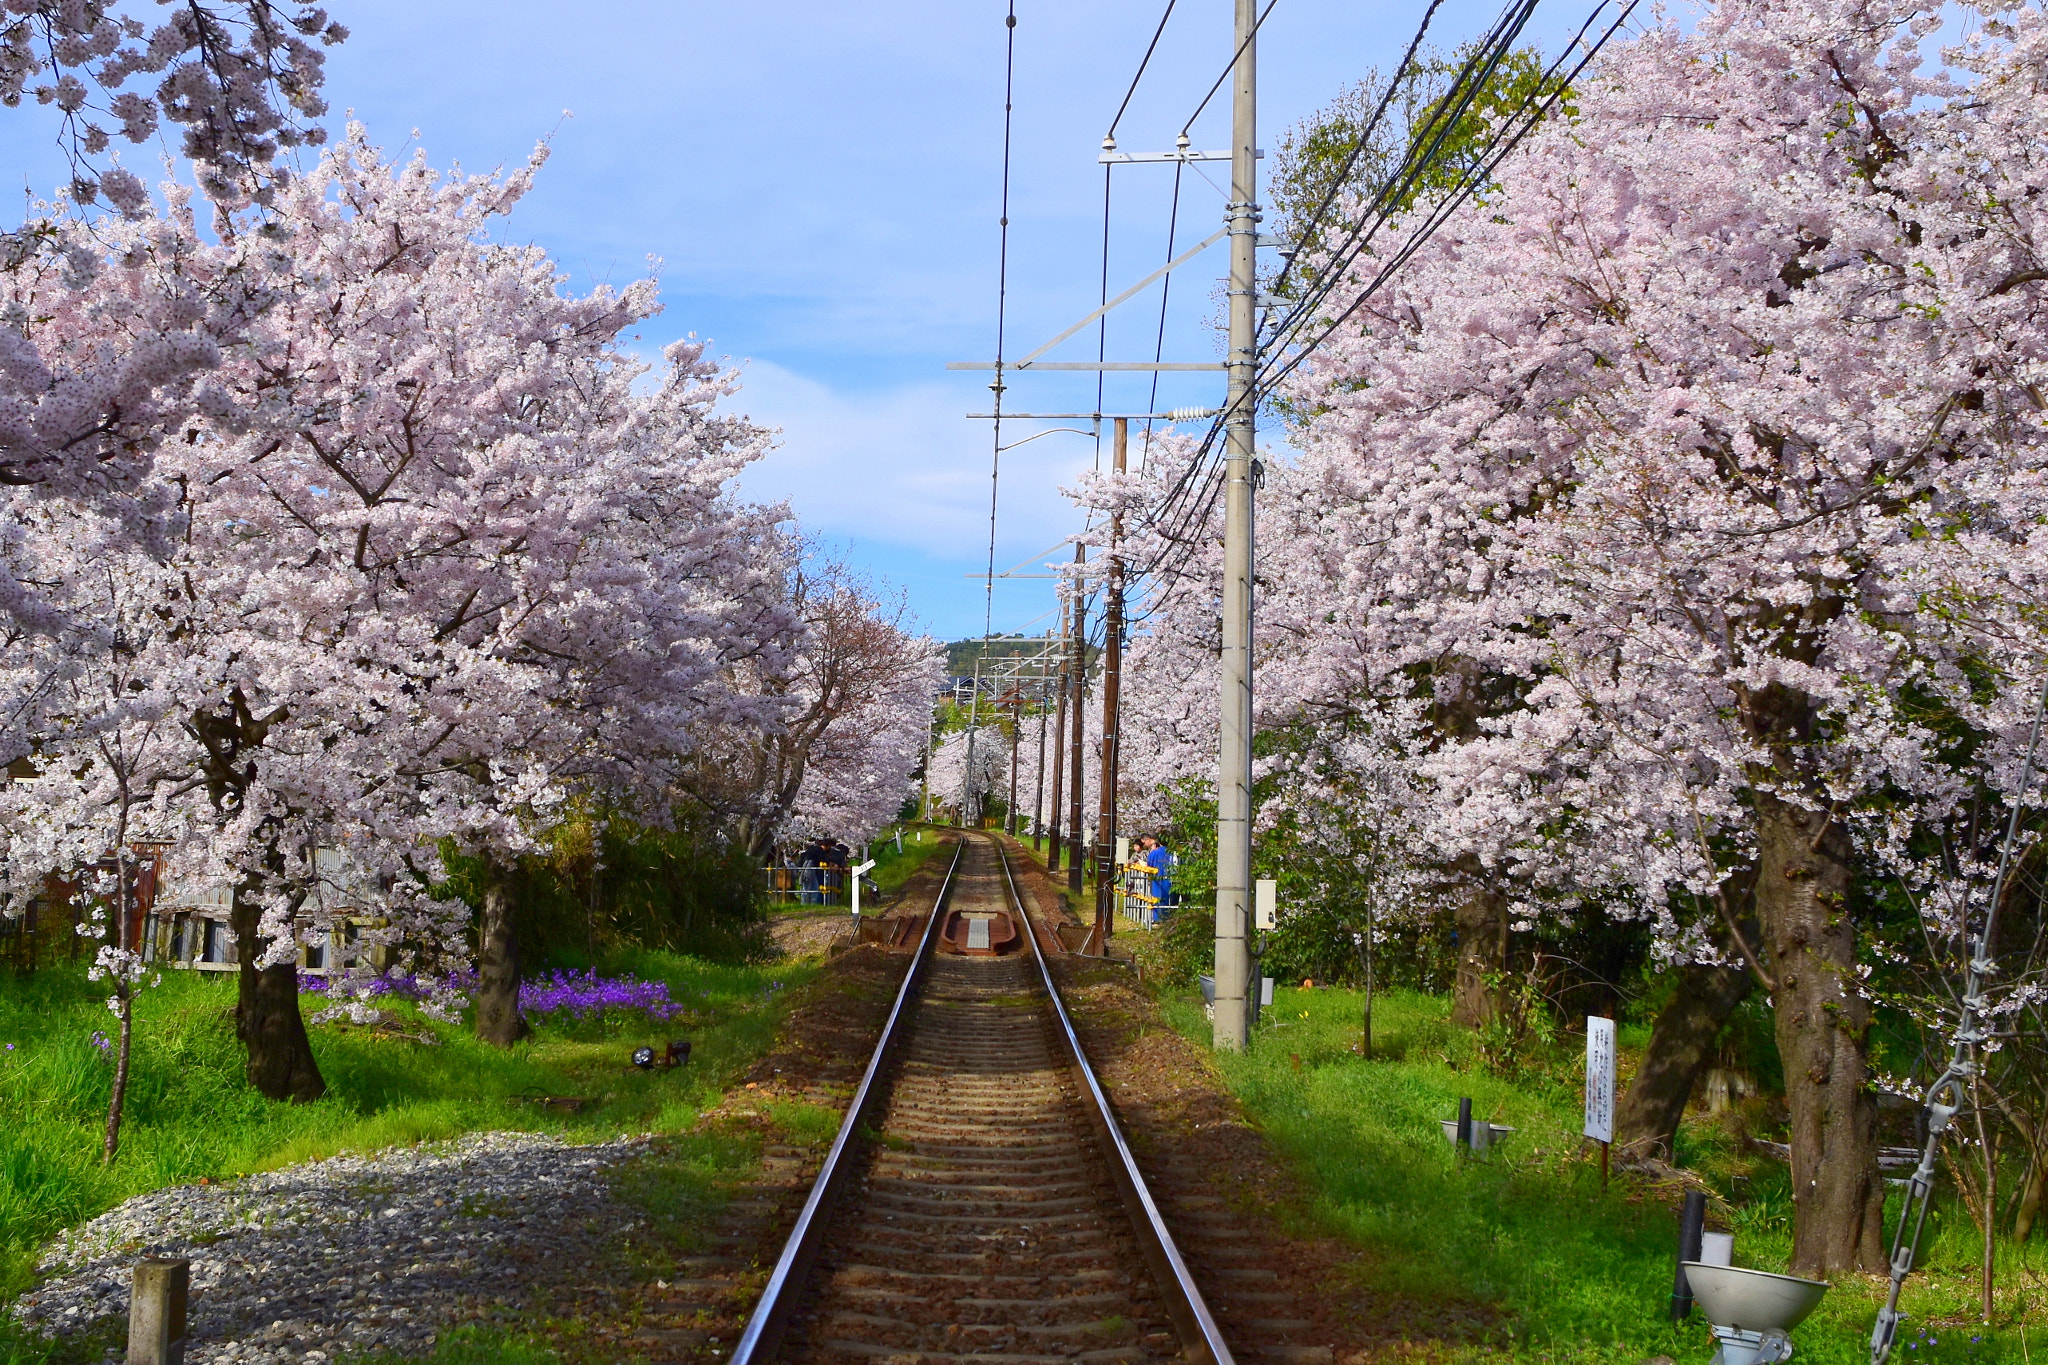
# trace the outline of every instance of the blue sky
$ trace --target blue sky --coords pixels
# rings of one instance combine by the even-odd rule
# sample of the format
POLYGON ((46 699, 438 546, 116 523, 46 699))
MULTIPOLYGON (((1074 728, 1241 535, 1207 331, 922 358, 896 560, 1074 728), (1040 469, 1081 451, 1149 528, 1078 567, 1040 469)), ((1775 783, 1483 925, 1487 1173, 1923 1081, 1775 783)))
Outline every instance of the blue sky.
MULTIPOLYGON (((981 633, 988 543, 991 433, 964 413, 987 408, 986 375, 945 371, 947 360, 988 359, 994 349, 1004 33, 1000 0, 850 4, 480 0, 332 0, 353 37, 329 56, 333 125, 351 110, 389 148, 416 140, 434 162, 481 170, 520 162, 538 138, 552 135, 553 157, 508 229, 551 250, 578 289, 658 272, 667 309, 644 333, 650 345, 696 332, 746 372, 739 407, 782 432, 780 446, 745 479, 751 496, 784 500, 848 559, 906 590, 925 628, 950 639, 981 633)), ((1011 201, 1009 354, 1030 350, 1093 308, 1101 285, 1102 175, 1095 153, 1164 4, 1019 0, 1011 201)), ((1260 37, 1261 145, 1374 68, 1391 67, 1422 14, 1420 1, 1279 0, 1260 37)), ((1180 0, 1119 134, 1123 150, 1164 150, 1229 57, 1232 0, 1180 0)), ((995 560, 1001 570, 1070 535, 1079 519, 1057 491, 1095 459, 1092 441, 1055 434, 1004 455, 995 560)), ((1111 221, 1110 290, 1115 294, 1165 260, 1167 167, 1119 170, 1111 221)), ((1221 246, 1177 274, 1166 358, 1215 360, 1221 246)), ((1094 378, 1015 378, 1008 402, 1042 411, 1093 410, 1094 378)), ((995 629, 1045 628, 1051 585, 1024 579, 996 585, 995 629)), ((1149 359, 1159 318, 1156 291, 1113 315, 1110 357, 1149 359)), ((1224 193, 1190 174, 1183 182, 1179 242, 1184 249, 1219 227, 1224 193)), ((1445 0, 1434 29, 1448 47, 1488 25, 1499 1, 1445 0)), ((1550 0, 1528 33, 1549 51, 1578 26, 1588 0, 1550 0)), ((1222 376, 1208 372, 1165 380, 1160 406, 1216 402, 1222 376)), ((13 136, 18 171, 39 190, 55 182, 56 161, 13 136)), ((1143 409, 1150 380, 1111 377, 1109 410, 1143 409)), ((1227 94, 1194 127, 1197 146, 1226 146, 1227 94)), ((1092 358, 1092 339, 1075 338, 1061 356, 1092 358)))

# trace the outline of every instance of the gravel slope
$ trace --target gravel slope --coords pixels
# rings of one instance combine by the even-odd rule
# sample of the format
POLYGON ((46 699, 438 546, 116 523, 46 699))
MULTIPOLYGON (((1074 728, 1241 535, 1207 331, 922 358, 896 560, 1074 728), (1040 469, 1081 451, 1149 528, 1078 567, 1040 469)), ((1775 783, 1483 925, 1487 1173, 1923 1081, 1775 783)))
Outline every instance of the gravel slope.
POLYGON ((605 1172, 645 1149, 644 1137, 578 1147, 545 1135, 499 1132, 367 1155, 347 1155, 216 1185, 181 1185, 134 1198, 64 1236, 42 1262, 47 1282, 18 1300, 17 1311, 30 1323, 65 1336, 126 1313, 131 1266, 144 1253, 190 1257, 193 1284, 187 1362, 227 1362, 325 1361, 336 1354, 381 1350, 413 1355, 429 1349, 437 1333, 458 1321, 522 1301, 533 1285, 586 1269, 640 1218, 611 1200, 605 1172))

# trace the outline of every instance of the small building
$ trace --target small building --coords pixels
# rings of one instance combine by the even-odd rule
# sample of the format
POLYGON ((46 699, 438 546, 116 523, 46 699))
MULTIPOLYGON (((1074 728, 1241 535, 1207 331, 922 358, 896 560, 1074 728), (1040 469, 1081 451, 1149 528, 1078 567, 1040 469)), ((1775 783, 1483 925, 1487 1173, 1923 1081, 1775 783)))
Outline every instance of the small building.
MULTIPOLYGON (((240 956, 231 922, 232 888, 218 885, 180 886, 162 845, 136 845, 130 854, 129 942, 137 946, 145 962, 172 969, 225 972, 239 970, 240 956)), ((0 907, 0 964, 24 973, 61 961, 74 961, 97 947, 94 939, 77 931, 90 918, 79 897, 80 880, 47 876, 39 893, 17 906, 0 907)), ((345 904, 333 912, 331 929, 324 940, 301 948, 300 969, 310 975, 323 975, 361 959, 381 970, 389 959, 387 946, 363 943, 364 932, 383 923, 380 917, 351 913, 345 904)), ((317 849, 314 862, 325 887, 343 885, 346 862, 336 850, 317 849)), ((109 856, 96 870, 113 873, 116 861, 109 856)))

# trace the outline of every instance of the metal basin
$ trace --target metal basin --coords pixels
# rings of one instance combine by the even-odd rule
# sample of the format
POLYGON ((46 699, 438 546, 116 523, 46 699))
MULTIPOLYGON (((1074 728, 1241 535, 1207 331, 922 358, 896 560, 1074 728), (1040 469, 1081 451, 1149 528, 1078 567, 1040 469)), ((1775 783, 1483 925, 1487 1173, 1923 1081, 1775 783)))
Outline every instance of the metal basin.
MULTIPOLYGON (((1505 1136, 1517 1130, 1512 1126, 1492 1123, 1476 1118, 1471 1121, 1472 1144, 1475 1150, 1485 1150, 1505 1136)), ((1447 1141, 1455 1144, 1457 1140, 1457 1120, 1440 1120, 1447 1141)))
POLYGON ((1687 1260, 1681 1263, 1695 1299, 1712 1325, 1755 1333, 1788 1332, 1810 1314, 1831 1285, 1790 1276, 1687 1260))

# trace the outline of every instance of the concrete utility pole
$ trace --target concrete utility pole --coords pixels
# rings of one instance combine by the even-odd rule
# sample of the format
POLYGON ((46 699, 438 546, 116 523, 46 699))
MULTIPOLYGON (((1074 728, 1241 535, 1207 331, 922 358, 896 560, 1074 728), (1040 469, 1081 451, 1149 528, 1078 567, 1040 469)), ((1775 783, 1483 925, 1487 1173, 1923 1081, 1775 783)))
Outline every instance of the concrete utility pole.
MULTIPOLYGON (((1086 669, 1086 616, 1085 597, 1080 593, 1077 580, 1071 623, 1073 647, 1072 704, 1068 888, 1077 898, 1084 889, 1085 847, 1083 829, 1084 809, 1085 695, 1086 669)), ((1085 564, 1085 546, 1076 544, 1076 565, 1085 564)))
MULTIPOLYGON (((1095 862, 1097 889, 1094 937, 1096 951, 1105 951, 1113 929, 1114 854, 1117 820, 1117 787, 1119 764, 1121 634, 1123 627, 1123 585, 1120 553, 1121 515, 1119 511, 1111 515, 1105 602, 1105 640, 1103 682, 1103 739, 1095 862)), ((1128 417, 1114 417, 1113 457, 1115 474, 1122 475, 1127 471, 1128 417)))
POLYGON ((1068 717, 1071 632, 1070 628, 1071 606, 1063 604, 1060 627, 1061 661, 1058 682, 1057 716, 1052 747, 1052 787, 1048 815, 1049 836, 1047 868, 1049 872, 1059 872, 1063 839, 1061 813, 1065 768, 1065 749, 1068 717))
POLYGON ((1252 607, 1257 295, 1256 258, 1258 215, 1255 199, 1256 0, 1235 0, 1231 196, 1227 211, 1230 254, 1228 325, 1224 575, 1222 596, 1220 745, 1213 1044, 1220 1050, 1243 1051, 1249 1035, 1248 989, 1250 973, 1247 928, 1251 874, 1252 607))

